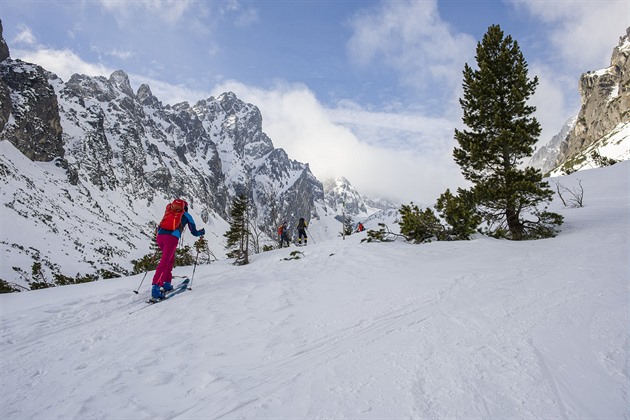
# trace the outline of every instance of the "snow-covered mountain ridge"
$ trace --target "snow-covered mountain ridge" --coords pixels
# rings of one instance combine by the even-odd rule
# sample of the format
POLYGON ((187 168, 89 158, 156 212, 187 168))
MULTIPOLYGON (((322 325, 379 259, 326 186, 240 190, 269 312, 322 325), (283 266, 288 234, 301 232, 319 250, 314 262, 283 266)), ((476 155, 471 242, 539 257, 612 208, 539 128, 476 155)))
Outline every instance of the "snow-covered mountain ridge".
MULTIPOLYGON (((41 262, 49 280, 53 271, 73 277, 76 273, 91 274, 103 269, 123 274, 131 268, 131 261, 148 253, 155 222, 161 218, 165 204, 174 198, 185 197, 198 224, 205 227, 211 250, 217 256, 223 255, 224 234, 232 200, 237 194, 245 193, 251 200, 250 217, 262 233, 263 243, 275 243, 277 224, 286 219, 293 226, 301 216, 310 221, 311 230, 322 237, 336 236, 342 228, 336 218, 343 211, 334 200, 328 200, 322 184, 311 172, 308 165, 291 159, 284 150, 275 148, 262 128, 262 116, 258 108, 239 99, 231 92, 201 100, 194 104, 163 105, 146 84, 133 91, 126 73, 117 70, 108 78, 75 74, 66 82, 37 65, 11 59, 8 55, 0 64, 0 147, 3 153, 0 157, 2 226, 0 240, 2 252, 0 279, 25 285, 33 262, 41 262), (61 258, 54 248, 63 250, 61 258)), ((359 218, 369 216, 363 197, 357 196, 351 215, 359 218)))
POLYGON ((29 292, 0 295, 2 326, 0 333, 0 410, 3 420, 46 418, 127 418, 134 419, 247 418, 278 418, 547 419, 628 419, 630 381, 628 369, 629 269, 629 161, 609 167, 590 170, 555 179, 570 189, 582 184, 585 190, 584 208, 564 208, 556 196, 549 209, 566 217, 561 235, 546 240, 518 242, 482 237, 471 240, 412 245, 401 240, 393 243, 359 243, 366 233, 314 242, 300 249, 299 259, 290 259, 295 247, 253 255, 251 265, 236 267, 225 261, 194 267, 176 267, 175 275, 193 276, 192 289, 166 302, 142 309, 150 288, 142 275, 29 292))

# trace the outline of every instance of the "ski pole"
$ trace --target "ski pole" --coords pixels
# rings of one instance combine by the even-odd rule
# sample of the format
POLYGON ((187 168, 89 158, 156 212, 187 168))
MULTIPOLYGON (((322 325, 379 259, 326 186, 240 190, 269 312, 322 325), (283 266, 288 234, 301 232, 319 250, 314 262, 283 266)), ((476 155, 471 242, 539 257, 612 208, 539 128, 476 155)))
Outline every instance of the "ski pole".
MULTIPOLYGON (((139 286, 138 285, 138 289, 133 291, 136 294, 138 294, 138 292, 142 284, 148 273, 148 271, 152 271, 151 270, 147 270, 144 275, 139 286)), ((150 261, 153 262, 156 258, 158 254, 159 248, 152 256, 150 261)))
POLYGON ((194 277, 195 272, 198 258, 199 253, 199 249, 197 249, 197 251, 194 264, 193 272, 190 280, 189 287, 186 289, 191 290, 192 290, 192 284, 194 277))
POLYGON ((305 230, 308 234, 313 244, 315 243, 315 242, 310 232, 306 227, 305 230))
POLYGON ((148 271, 146 271, 145 274, 142 279, 140 285, 139 285, 137 290, 133 290, 134 293, 137 294, 138 294, 140 288, 142 284, 148 273, 148 271))
MULTIPOLYGON (((138 286, 138 290, 134 290, 133 292, 138 295, 138 291, 142 285, 146 276, 148 275, 150 270, 146 270, 148 271, 145 271, 141 281, 140 282, 140 286, 138 286)), ((155 250, 155 252, 151 258, 150 262, 152 263, 155 259, 160 250, 159 248, 155 250)))

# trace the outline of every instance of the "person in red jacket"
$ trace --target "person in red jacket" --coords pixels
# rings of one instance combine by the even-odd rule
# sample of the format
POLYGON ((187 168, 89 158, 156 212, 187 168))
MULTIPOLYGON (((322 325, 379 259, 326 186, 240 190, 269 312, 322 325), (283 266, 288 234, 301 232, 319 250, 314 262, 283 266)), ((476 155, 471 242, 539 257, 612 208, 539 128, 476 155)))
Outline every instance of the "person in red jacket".
POLYGON ((278 228, 278 233, 280 236, 280 240, 279 247, 281 248, 283 247, 283 243, 286 242, 286 246, 289 247, 290 243, 288 228, 288 224, 287 221, 283 221, 282 225, 278 228))
POLYGON ((157 232, 157 242, 159 247, 162 252, 162 256, 159 262, 154 275, 152 283, 152 291, 151 293, 152 299, 163 299, 165 291, 173 290, 172 282, 172 271, 175 260, 176 249, 183 230, 187 226, 194 236, 203 238, 205 234, 205 229, 197 230, 195 223, 192 217, 188 212, 188 205, 184 200, 184 211, 181 217, 181 223, 179 227, 173 230, 164 229, 160 227, 157 232))

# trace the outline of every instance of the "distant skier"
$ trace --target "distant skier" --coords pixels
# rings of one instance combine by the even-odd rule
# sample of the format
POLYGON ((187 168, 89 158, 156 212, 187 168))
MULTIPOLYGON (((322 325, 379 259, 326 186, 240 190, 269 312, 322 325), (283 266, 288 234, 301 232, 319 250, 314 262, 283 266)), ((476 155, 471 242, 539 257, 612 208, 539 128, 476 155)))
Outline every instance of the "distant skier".
POLYGON ((308 238, 306 233, 307 223, 304 218, 300 218, 297 226, 298 234, 298 245, 302 245, 302 238, 304 238, 304 245, 307 245, 308 238))
POLYGON ((183 230, 188 225, 189 229, 194 236, 203 238, 205 234, 205 229, 197 230, 195 223, 192 217, 188 212, 188 205, 185 200, 177 199, 167 205, 165 213, 158 226, 157 233, 157 243, 162 252, 162 256, 157 267, 153 278, 151 295, 153 299, 163 299, 165 291, 174 289, 171 283, 172 277, 172 271, 175 260, 176 249, 183 230))
POLYGON ((282 248, 283 246, 283 242, 286 242, 286 246, 288 247, 290 246, 290 242, 288 228, 287 221, 284 221, 280 227, 278 229, 278 233, 280 236, 280 240, 279 247, 282 248))
POLYGON ((357 232, 361 232, 365 230, 364 226, 360 221, 357 226, 357 232))

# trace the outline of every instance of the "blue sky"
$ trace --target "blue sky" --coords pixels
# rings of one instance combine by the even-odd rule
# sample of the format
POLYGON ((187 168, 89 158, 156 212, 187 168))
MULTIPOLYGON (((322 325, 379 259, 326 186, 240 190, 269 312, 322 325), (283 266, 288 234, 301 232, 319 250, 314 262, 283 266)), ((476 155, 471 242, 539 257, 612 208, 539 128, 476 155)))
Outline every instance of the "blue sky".
POLYGON ((454 128, 461 127, 460 95, 464 63, 474 64, 475 46, 491 24, 498 24, 519 43, 530 68, 530 77, 538 76, 541 82, 532 100, 543 128, 540 144, 545 144, 580 107, 578 84, 581 73, 608 67, 612 50, 630 25, 630 0, 622 0, 257 0, 253 1, 133 0, 74 0, 57 1, 2 0, 0 14, 12 58, 37 63, 66 80, 74 73, 108 76, 119 68, 129 74, 133 89, 145 82, 163 103, 192 102, 229 91, 262 109, 264 130, 277 146, 285 149, 293 159, 308 163, 317 177, 344 176, 362 193, 431 205, 442 191, 462 185, 462 178, 452 158, 454 128))

